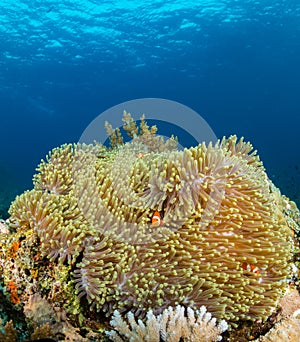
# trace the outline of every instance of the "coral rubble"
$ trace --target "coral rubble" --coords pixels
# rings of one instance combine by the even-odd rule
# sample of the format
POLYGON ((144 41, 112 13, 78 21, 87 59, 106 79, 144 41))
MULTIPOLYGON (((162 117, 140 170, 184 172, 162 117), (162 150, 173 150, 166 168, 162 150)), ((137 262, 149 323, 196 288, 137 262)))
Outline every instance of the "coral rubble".
POLYGON ((263 166, 251 144, 232 136, 213 145, 203 143, 189 149, 177 150, 175 137, 166 141, 156 134, 156 127, 148 127, 142 116, 139 128, 129 115, 124 114, 124 127, 133 141, 124 144, 119 130, 114 131, 108 123, 112 147, 108 148, 102 145, 66 144, 54 149, 40 165, 34 178, 34 188, 18 196, 10 207, 9 229, 3 230, 0 260, 5 296, 23 316, 30 330, 28 336, 44 336, 46 331, 55 338, 60 328, 66 334, 82 334, 82 341, 89 337, 99 339, 115 309, 121 314, 131 311, 135 318, 144 320, 149 310, 157 317, 180 305, 193 311, 205 306, 216 319, 225 319, 231 324, 242 320, 265 321, 272 313, 283 296, 291 277, 297 278, 292 269, 295 252, 298 247, 297 235, 299 226, 295 219, 297 208, 291 207, 290 201, 282 196, 269 180, 263 166), (52 323, 40 321, 39 314, 47 309, 52 323), (155 212, 162 218, 158 225, 152 223, 155 212))

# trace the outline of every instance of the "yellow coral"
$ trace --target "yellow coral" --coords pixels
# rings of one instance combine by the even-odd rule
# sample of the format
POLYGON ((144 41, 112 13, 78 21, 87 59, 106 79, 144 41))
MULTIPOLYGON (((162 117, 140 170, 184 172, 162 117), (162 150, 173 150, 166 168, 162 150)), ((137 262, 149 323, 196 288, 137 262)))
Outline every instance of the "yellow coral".
POLYGON ((42 255, 46 255, 51 259, 55 260, 58 256, 62 262, 67 259, 69 263, 75 260, 82 249, 81 244, 82 238, 86 236, 87 224, 84 217, 78 207, 74 197, 47 192, 33 189, 17 197, 10 207, 11 220, 16 227, 26 227, 26 229, 33 228, 39 238, 42 245, 42 255))

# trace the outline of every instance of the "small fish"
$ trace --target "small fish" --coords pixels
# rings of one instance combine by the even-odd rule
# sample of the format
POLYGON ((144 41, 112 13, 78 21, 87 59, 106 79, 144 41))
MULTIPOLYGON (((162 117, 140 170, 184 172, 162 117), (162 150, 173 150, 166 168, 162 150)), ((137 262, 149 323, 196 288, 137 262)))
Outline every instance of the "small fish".
POLYGON ((157 211, 155 211, 152 217, 152 226, 154 227, 158 227, 163 225, 164 224, 162 220, 161 221, 161 216, 159 212, 157 211))
POLYGON ((141 153, 137 153, 137 157, 140 158, 144 158, 146 154, 147 153, 139 152, 141 153))
POLYGON ((46 13, 50 13, 54 8, 54 6, 51 6, 46 12, 46 13))
POLYGON ((243 269, 256 274, 260 274, 260 270, 257 266, 244 262, 241 266, 243 269))

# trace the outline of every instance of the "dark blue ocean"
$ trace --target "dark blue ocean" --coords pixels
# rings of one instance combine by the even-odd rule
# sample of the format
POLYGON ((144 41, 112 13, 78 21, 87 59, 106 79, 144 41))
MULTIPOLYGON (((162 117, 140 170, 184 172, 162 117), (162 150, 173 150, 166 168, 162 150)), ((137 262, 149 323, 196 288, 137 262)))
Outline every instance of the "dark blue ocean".
POLYGON ((163 1, 153 0, 149 1, 43 0, 0 0, 0 107, 1 111, 0 154, 0 214, 5 216, 5 209, 16 194, 32 187, 32 177, 39 162, 53 148, 67 142, 77 142, 82 133, 92 120, 111 107, 126 101, 143 98, 160 98, 175 101, 189 107, 203 117, 219 139, 234 133, 251 141, 263 161, 269 176, 284 193, 300 205, 300 157, 299 146, 300 124, 300 0, 283 0, 163 1))

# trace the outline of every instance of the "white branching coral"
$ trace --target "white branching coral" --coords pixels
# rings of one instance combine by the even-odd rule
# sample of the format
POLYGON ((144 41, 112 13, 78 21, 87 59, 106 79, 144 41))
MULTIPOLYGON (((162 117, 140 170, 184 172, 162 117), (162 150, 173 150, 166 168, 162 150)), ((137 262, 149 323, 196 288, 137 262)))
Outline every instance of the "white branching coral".
POLYGON ((176 308, 170 307, 166 309, 160 315, 155 316, 152 311, 148 311, 145 324, 142 320, 136 321, 132 312, 127 313, 127 320, 125 320, 117 310, 115 310, 111 323, 115 330, 105 332, 113 342, 122 342, 126 341, 133 342, 140 342, 144 341, 151 342, 157 342, 161 341, 170 342, 177 342, 181 341, 188 342, 208 342, 219 341, 222 339, 221 334, 229 328, 225 320, 216 325, 216 318, 212 318, 212 315, 207 310, 205 306, 201 306, 200 309, 195 311, 190 308, 185 309, 183 306, 178 305, 176 308))

